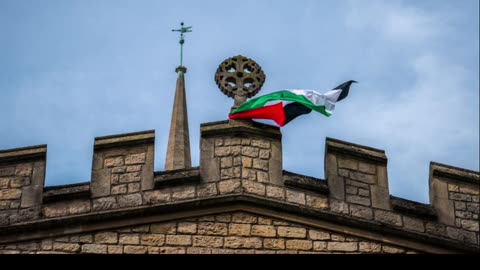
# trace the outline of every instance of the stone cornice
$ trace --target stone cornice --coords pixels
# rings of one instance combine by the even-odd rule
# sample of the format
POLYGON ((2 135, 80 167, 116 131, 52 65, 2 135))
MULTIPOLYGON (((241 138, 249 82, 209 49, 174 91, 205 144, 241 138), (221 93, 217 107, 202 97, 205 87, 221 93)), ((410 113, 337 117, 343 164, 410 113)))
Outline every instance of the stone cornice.
MULTIPOLYGON (((167 216, 171 220, 195 216, 195 214, 184 214, 184 212, 195 211, 206 211, 210 209, 220 207, 222 212, 247 210, 251 207, 257 208, 256 213, 262 214, 262 209, 276 211, 282 215, 287 214, 292 215, 298 219, 308 218, 314 224, 318 222, 330 222, 340 227, 344 226, 369 233, 363 236, 359 231, 358 237, 367 237, 373 233, 372 240, 384 239, 391 236, 400 241, 406 241, 411 244, 420 243, 441 247, 452 252, 456 251, 479 252, 479 247, 452 240, 430 235, 407 231, 373 221, 367 221, 351 217, 346 217, 330 212, 273 200, 248 194, 239 194, 237 195, 226 195, 209 198, 157 205, 144 206, 126 209, 121 209, 64 217, 22 223, 2 228, 0 232, 0 244, 22 241, 27 241, 68 234, 82 233, 86 232, 147 223, 166 221, 162 216, 167 216), (157 215, 157 220, 148 218, 157 215)), ((327 228, 336 230, 335 226, 327 228)))
POLYGON ((155 130, 150 130, 148 131, 136 132, 132 133, 128 133, 110 136, 98 137, 95 138, 94 146, 94 150, 102 149, 106 148, 126 146, 135 145, 146 143, 153 143, 155 139, 155 130))

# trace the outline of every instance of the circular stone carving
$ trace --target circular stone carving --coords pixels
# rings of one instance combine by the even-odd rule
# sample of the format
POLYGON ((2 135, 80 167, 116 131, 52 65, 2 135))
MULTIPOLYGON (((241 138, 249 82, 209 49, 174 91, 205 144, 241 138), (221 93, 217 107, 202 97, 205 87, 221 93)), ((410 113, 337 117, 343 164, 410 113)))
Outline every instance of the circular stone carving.
POLYGON ((219 66, 215 74, 215 82, 222 92, 229 97, 234 98, 236 106, 243 103, 246 99, 256 95, 260 90, 265 80, 265 75, 260 66, 255 61, 240 55, 225 59, 219 66))

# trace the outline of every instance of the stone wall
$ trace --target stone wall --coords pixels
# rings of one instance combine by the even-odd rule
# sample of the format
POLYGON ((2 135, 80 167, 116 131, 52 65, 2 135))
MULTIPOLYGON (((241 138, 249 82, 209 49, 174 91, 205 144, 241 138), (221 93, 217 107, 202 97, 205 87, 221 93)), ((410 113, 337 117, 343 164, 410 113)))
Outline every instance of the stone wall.
POLYGON ((219 123, 212 125, 203 125, 201 132, 201 150, 200 154, 201 166, 200 166, 202 178, 208 182, 213 182, 223 180, 244 180, 282 185, 282 166, 281 135, 278 129, 264 126, 261 130, 251 122, 237 121, 233 121, 230 123, 219 123))
POLYGON ((85 234, 77 234, 55 238, 49 238, 38 241, 7 245, 0 245, 0 254, 12 254, 16 253, 29 254, 68 253, 123 254, 281 254, 368 253, 418 253, 398 247, 318 229, 306 227, 298 224, 242 212, 224 214, 185 219, 171 222, 157 223, 85 234))
POLYGON ((387 160, 385 151, 327 138, 325 156, 325 180, 284 171, 282 167, 281 134, 278 128, 246 121, 227 121, 201 125, 200 154, 200 167, 187 170, 153 172, 154 131, 150 131, 95 138, 91 182, 55 187, 43 187, 46 150, 45 146, 0 151, 0 244, 5 252, 63 252, 70 247, 72 252, 152 252, 156 253, 177 252, 189 253, 194 252, 268 252, 366 252, 370 249, 376 252, 404 252, 411 251, 437 253, 479 252, 479 173, 436 163, 430 164, 430 204, 423 204, 390 196, 388 187, 387 160), (152 227, 165 222, 174 224, 176 229, 168 232, 152 231, 152 227), (289 238, 282 227, 302 228, 301 236, 289 238), (248 212, 252 223, 238 222, 234 219, 241 211, 248 212), (154 246, 141 243, 144 237, 158 237, 154 246), (222 232, 218 235, 200 229, 210 225, 222 232), (207 241, 201 246, 200 237, 218 237, 214 242, 207 241), (108 244, 99 235, 114 235, 108 244), (317 239, 310 234, 314 230, 326 238, 317 239), (185 233, 182 226, 190 222, 191 231, 185 233), (281 249, 269 248, 276 243, 281 249), (146 231, 132 231, 138 227, 146 231), (185 244, 174 244, 175 239, 185 244))
POLYGON ((46 153, 47 146, 45 145, 1 151, 0 152, 0 226, 5 226, 12 223, 16 223, 30 220, 38 218, 41 204, 43 190, 44 186, 46 153))

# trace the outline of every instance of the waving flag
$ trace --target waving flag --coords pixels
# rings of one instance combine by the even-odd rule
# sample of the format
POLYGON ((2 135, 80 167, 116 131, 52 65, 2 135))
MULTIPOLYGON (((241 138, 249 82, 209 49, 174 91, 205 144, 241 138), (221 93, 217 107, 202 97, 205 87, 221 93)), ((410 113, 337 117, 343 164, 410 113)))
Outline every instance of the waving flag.
POLYGON ((336 102, 337 102, 347 97, 351 84, 357 82, 352 80, 336 87, 332 90, 322 94, 314 90, 293 89, 289 90, 282 90, 252 99, 242 104, 229 115, 229 119, 265 119, 275 121, 279 126, 283 126, 302 114, 309 114, 312 110, 320 113, 326 116, 330 116, 333 112, 336 102), (281 101, 272 105, 265 105, 269 102, 281 101))

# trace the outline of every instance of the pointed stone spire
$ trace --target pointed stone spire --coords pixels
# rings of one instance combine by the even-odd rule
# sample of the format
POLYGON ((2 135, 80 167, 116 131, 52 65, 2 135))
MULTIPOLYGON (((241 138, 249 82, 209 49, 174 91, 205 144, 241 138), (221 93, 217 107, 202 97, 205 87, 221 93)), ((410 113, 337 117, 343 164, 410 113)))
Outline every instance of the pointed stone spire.
POLYGON ((178 74, 176 85, 176 89, 172 114, 169 137, 165 166, 165 170, 170 170, 187 169, 191 168, 191 161, 190 148, 189 135, 188 120, 185 87, 184 75, 187 71, 186 67, 180 66, 175 69, 178 74))

